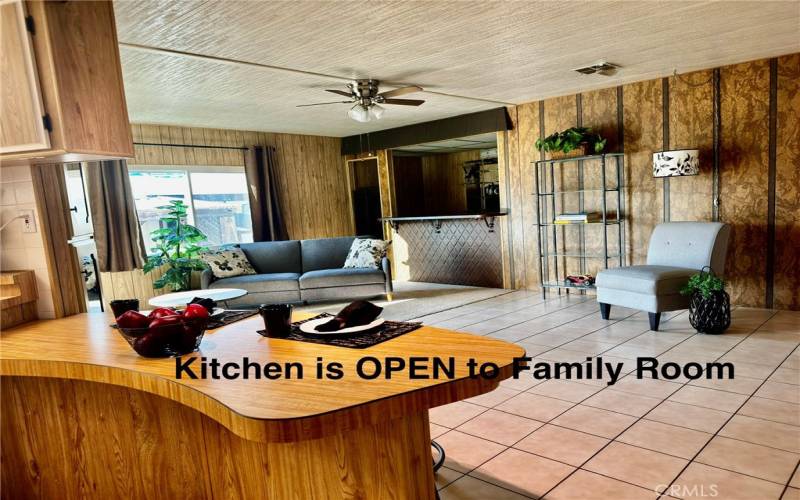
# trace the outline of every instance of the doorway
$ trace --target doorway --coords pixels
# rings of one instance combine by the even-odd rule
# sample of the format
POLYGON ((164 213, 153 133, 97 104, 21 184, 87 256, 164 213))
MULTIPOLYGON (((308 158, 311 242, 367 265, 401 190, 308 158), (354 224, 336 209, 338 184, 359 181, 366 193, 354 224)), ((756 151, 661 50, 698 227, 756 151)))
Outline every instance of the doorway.
POLYGON ((356 236, 368 236, 378 239, 383 239, 383 227, 380 220, 381 212, 380 194, 377 158, 366 158, 368 159, 353 160, 347 161, 350 171, 353 218, 356 236))

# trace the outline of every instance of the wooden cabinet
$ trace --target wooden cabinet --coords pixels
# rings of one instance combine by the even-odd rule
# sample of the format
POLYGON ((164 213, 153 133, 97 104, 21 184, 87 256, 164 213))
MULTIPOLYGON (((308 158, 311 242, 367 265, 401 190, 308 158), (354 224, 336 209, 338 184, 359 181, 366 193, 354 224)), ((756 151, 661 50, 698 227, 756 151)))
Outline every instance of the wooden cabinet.
POLYGON ((125 99, 112 3, 108 1, 13 1, 0 1, 3 46, 2 59, 0 113, 3 118, 0 127, 0 160, 4 164, 65 162, 109 158, 132 157, 134 153, 125 99))

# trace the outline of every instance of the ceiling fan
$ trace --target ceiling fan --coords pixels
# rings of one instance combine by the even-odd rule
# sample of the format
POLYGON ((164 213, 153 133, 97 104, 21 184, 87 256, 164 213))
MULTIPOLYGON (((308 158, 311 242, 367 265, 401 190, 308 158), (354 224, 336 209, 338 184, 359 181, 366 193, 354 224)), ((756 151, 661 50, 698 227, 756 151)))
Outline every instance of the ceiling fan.
POLYGON ((399 88, 379 93, 379 81, 372 79, 359 79, 346 85, 349 91, 326 89, 327 92, 347 97, 347 100, 300 105, 296 107, 303 107, 345 103, 353 105, 348 112, 348 116, 354 120, 361 122, 367 122, 380 119, 385 110, 380 104, 415 106, 423 104, 425 100, 407 99, 398 99, 394 97, 422 91, 421 87, 414 85, 399 88))

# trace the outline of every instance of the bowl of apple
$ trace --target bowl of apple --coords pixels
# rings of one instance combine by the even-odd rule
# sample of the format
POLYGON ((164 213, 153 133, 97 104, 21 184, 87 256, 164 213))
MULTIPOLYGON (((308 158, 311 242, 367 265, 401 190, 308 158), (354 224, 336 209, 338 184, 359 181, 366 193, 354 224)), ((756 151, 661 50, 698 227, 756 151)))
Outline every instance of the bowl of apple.
POLYGON ((135 352, 142 356, 153 358, 170 357, 189 353, 198 349, 209 321, 209 314, 206 308, 197 304, 188 304, 184 310, 180 311, 170 308, 158 308, 145 315, 136 311, 128 311, 115 319, 119 331, 135 352))

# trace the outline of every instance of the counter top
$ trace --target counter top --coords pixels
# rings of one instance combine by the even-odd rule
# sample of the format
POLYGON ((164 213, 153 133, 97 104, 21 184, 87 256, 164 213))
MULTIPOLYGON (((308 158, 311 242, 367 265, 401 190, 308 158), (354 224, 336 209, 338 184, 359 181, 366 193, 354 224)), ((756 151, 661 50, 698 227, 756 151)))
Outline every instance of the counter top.
MULTIPOLYGON (((284 442, 330 435, 344 428, 353 428, 406 415, 490 391, 511 374, 513 359, 525 353, 519 346, 498 340, 426 326, 413 332, 366 349, 350 349, 279 339, 263 338, 255 332, 264 325, 258 316, 205 333, 200 352, 183 357, 182 361, 194 357, 241 363, 244 356, 257 363, 303 363, 304 379, 175 379, 176 359, 149 359, 138 356, 121 336, 108 325, 113 321, 109 314, 78 314, 58 320, 38 321, 3 331, 0 337, 0 375, 62 378, 107 383, 156 394, 200 411, 245 439, 264 442, 284 442), (363 356, 395 356, 407 361, 412 356, 455 358, 456 376, 453 380, 410 379, 406 370, 390 379, 365 380, 356 376, 355 365, 363 356), (466 362, 470 357, 482 362, 490 361, 500 366, 500 376, 492 380, 468 377, 466 362), (315 370, 318 357, 343 364, 344 378, 340 380, 316 379, 315 370)), ((295 320, 309 316, 295 313, 295 320)), ((192 367, 198 373, 200 359, 192 367)))
POLYGON ((440 215, 405 217, 388 217, 382 218, 379 220, 388 222, 397 221, 434 221, 441 220, 464 219, 473 219, 477 220, 482 219, 493 218, 507 215, 508 213, 504 211, 498 212, 489 212, 477 214, 440 215))

